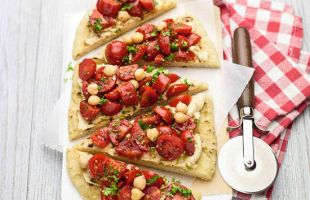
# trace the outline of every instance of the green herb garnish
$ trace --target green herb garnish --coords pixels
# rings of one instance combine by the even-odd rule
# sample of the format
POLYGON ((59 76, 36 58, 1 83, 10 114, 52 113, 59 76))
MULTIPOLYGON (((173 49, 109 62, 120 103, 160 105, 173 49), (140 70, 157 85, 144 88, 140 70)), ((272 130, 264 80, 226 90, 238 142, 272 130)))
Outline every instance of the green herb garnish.
POLYGON ((141 119, 138 121, 140 127, 141 127, 142 130, 146 130, 147 129, 152 128, 152 126, 147 124, 143 123, 141 119))
POLYGON ((69 72, 74 70, 74 66, 73 66, 72 62, 68 62, 70 63, 67 65, 67 68, 66 72, 69 72))
POLYGON ((153 176, 149 179, 148 179, 146 183, 147 185, 151 185, 155 183, 160 177, 161 176, 155 175, 153 176))
POLYGON ((99 18, 97 18, 94 23, 93 27, 96 32, 100 32, 103 28, 102 24, 102 20, 99 18))
POLYGON ((165 36, 171 36, 171 31, 169 30, 165 31, 162 31, 162 35, 165 36))
POLYGON ((176 42, 172 42, 170 46, 171 50, 173 51, 177 51, 178 49, 178 44, 176 42))
POLYGON ((134 46, 127 46, 127 48, 128 52, 132 53, 136 53, 137 51, 136 47, 134 46))
POLYGON ((158 30, 156 29, 152 31, 150 35, 154 37, 156 37, 158 32, 158 30))
POLYGON ((106 103, 107 102, 107 98, 106 100, 103 96, 101 99, 100 97, 100 101, 99 104, 101 105, 106 103))
POLYGON ((153 71, 154 70, 154 66, 148 65, 146 69, 147 72, 149 73, 153 71))
POLYGON ((110 186, 112 187, 105 187, 102 192, 103 192, 104 196, 113 196, 117 194, 118 189, 116 185, 116 183, 114 183, 110 186))
POLYGON ((129 55, 126 55, 125 58, 124 56, 122 61, 125 63, 129 63, 130 61, 129 55))
POLYGON ((172 195, 176 194, 178 192, 182 194, 182 196, 187 197, 191 195, 192 195, 192 191, 188 189, 184 188, 179 187, 181 186, 176 185, 172 185, 172 187, 169 193, 172 195))
POLYGON ((126 3, 122 6, 121 11, 126 11, 131 10, 131 9, 133 6, 133 4, 130 4, 126 3))
POLYGON ((189 82, 187 78, 186 77, 183 81, 183 83, 189 86, 193 86, 193 84, 189 82))
POLYGON ((166 58, 165 56, 165 61, 173 61, 175 56, 173 55, 175 54, 172 54, 168 55, 166 58))

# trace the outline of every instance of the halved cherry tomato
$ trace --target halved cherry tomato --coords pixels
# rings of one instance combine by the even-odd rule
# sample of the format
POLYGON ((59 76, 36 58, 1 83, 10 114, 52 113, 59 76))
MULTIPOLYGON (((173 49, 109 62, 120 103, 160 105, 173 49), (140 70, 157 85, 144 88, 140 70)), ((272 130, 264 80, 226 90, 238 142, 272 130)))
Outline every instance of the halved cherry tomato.
POLYGON ((108 128, 109 136, 111 140, 112 144, 116 145, 125 138, 126 135, 130 132, 132 127, 131 123, 127 120, 122 120, 116 119, 112 121, 111 121, 108 128))
POLYGON ((117 16, 120 9, 122 5, 122 4, 117 1, 113 0, 98 0, 96 6, 99 12, 104 16, 116 17, 117 16))
POLYGON ((115 149, 117 153, 121 156, 123 156, 132 159, 137 159, 141 157, 143 153, 142 152, 139 148, 137 144, 131 139, 125 139, 117 145, 115 149))
POLYGON ((138 88, 141 92, 141 90, 143 87, 144 86, 148 83, 151 84, 152 78, 151 77, 147 77, 145 78, 141 81, 139 83, 139 88, 138 88))
POLYGON ((108 158, 102 154, 96 154, 90 158, 88 162, 88 166, 90 174, 91 177, 97 179, 103 176, 104 174, 105 167, 108 160, 108 158))
POLYGON ((136 119, 133 124, 133 126, 131 132, 132 138, 134 141, 138 146, 141 151, 148 151, 149 149, 149 145, 150 141, 146 134, 142 129, 139 124, 140 118, 136 118, 136 119))
POLYGON ((131 200, 131 191, 132 187, 128 185, 126 185, 122 187, 119 191, 118 199, 123 200, 131 200))
POLYGON ((120 67, 116 74, 118 78, 124 81, 127 81, 134 78, 134 72, 138 69, 138 65, 136 64, 132 64, 134 65, 129 65, 120 67))
POLYGON ((108 44, 105 51, 105 55, 109 64, 118 65, 122 65, 124 57, 128 54, 127 46, 124 42, 116 40, 108 44))
POLYGON ((150 186, 152 187, 148 187, 146 188, 144 194, 145 192, 145 195, 142 200, 160 200, 161 198, 161 192, 159 188, 155 186, 150 186))
POLYGON ((110 91, 114 89, 116 85, 116 79, 112 77, 103 77, 99 80, 101 81, 95 81, 95 83, 97 83, 99 91, 99 93, 105 93, 110 91))
POLYGON ((164 63, 165 61, 164 56, 162 54, 158 54, 155 58, 154 60, 155 64, 160 65, 164 63))
POLYGON ((155 186, 159 188, 164 184, 164 180, 163 177, 160 176, 152 171, 148 170, 143 170, 142 173, 145 177, 147 181, 147 186, 155 186), (151 178, 153 181, 151 182, 150 183, 151 178), (156 182, 153 182, 154 180, 156 182), (156 180, 155 178, 156 176, 156 180))
POLYGON ((104 115, 111 116, 118 114, 122 109, 122 105, 120 103, 112 102, 111 103, 110 101, 105 103, 101 106, 101 110, 104 115))
POLYGON ((81 101, 80 104, 80 112, 83 118, 87 121, 91 121, 96 118, 96 117, 100 111, 100 108, 96 106, 92 106, 90 105, 85 101, 81 101))
POLYGON ((155 5, 154 0, 140 0, 140 2, 143 8, 148 11, 153 11, 155 9, 155 5))
POLYGON ((194 130, 196 127, 196 125, 193 119, 191 118, 189 118, 186 122, 182 123, 175 123, 175 128, 181 131, 190 130, 194 130))
POLYGON ((131 185, 136 177, 140 175, 142 175, 142 171, 139 169, 135 168, 133 169, 132 169, 128 171, 124 174, 125 179, 125 183, 129 185, 131 185))
POLYGON ((158 114, 154 113, 150 114, 149 113, 142 115, 141 118, 143 124, 152 125, 156 125, 160 124, 161 120, 161 118, 158 114))
POLYGON ((191 156, 194 154, 195 150, 195 141, 194 137, 193 132, 192 130, 186 130, 181 133, 181 140, 183 141, 185 148, 184 148, 186 155, 191 156))
POLYGON ((159 45, 157 41, 158 40, 154 40, 149 42, 148 41, 146 59, 148 61, 153 61, 158 54, 160 53, 159 49, 159 45))
POLYGON ((152 87, 146 86, 144 87, 143 88, 143 92, 141 96, 140 106, 142 107, 146 107, 154 105, 157 101, 159 97, 158 96, 157 94, 152 87))
POLYGON ((174 22, 174 20, 170 18, 166 19, 163 21, 166 22, 167 25, 175 23, 174 22))
POLYGON ((87 81, 95 76, 96 68, 96 62, 92 59, 84 59, 79 65, 79 78, 84 81, 87 81))
POLYGON ((160 49, 165 55, 169 55, 171 53, 170 44, 170 40, 169 36, 165 36, 162 34, 160 34, 158 40, 159 38, 159 45, 160 49))
POLYGON ((143 57, 147 51, 147 46, 143 44, 139 45, 137 45, 136 50, 137 48, 137 52, 136 53, 132 55, 131 63, 135 63, 141 59, 142 57, 143 59, 143 57))
POLYGON ((167 92, 166 96, 169 100, 172 97, 176 96, 182 93, 183 92, 187 91, 189 87, 188 85, 181 83, 179 84, 175 84, 169 87, 168 91, 167 92))
POLYGON ((183 104, 189 105, 191 101, 192 97, 191 95, 186 94, 182 94, 178 96, 177 96, 170 100, 169 105, 169 106, 173 107, 177 107, 175 106, 180 102, 185 103, 183 104))
POLYGON ((194 53, 190 51, 184 51, 180 50, 174 53, 175 56, 174 59, 177 61, 186 61, 186 62, 190 61, 195 60, 196 57, 194 53))
POLYGON ((168 87, 170 83, 170 78, 163 74, 160 74, 154 83, 152 87, 155 89, 158 94, 163 94, 168 87))
POLYGON ((153 110, 159 115, 160 115, 163 120, 168 124, 172 124, 173 122, 172 112, 167 108, 165 107, 160 106, 156 106, 153 110))
POLYGON ((92 140, 95 145, 101 148, 105 148, 110 142, 109 133, 108 134, 108 130, 105 126, 105 128, 98 129, 95 133, 91 135, 90 139, 92 140))
POLYGON ((186 36, 190 35, 192 31, 192 27, 186 24, 182 23, 176 23, 178 24, 174 24, 173 29, 178 33, 176 34, 180 34, 186 36))
POLYGON ((170 83, 173 83, 180 79, 180 78, 177 74, 171 73, 169 73, 168 76, 170 80, 170 83))
POLYGON ((82 92, 85 99, 88 99, 90 96, 89 92, 87 91, 88 83, 89 82, 83 81, 82 86, 82 92))
POLYGON ((138 0, 134 1, 134 2, 130 4, 131 9, 127 11, 129 12, 128 13, 132 16, 138 17, 142 17, 143 15, 143 10, 141 5, 139 1, 140 0, 138 0))
POLYGON ((119 101, 117 100, 121 99, 120 92, 119 93, 118 88, 117 88, 112 91, 104 95, 105 98, 111 101, 119 101))
POLYGON ((124 105, 127 106, 137 105, 138 103, 138 96, 136 91, 132 83, 131 82, 127 82, 119 87, 119 89, 120 95, 124 105))
POLYGON ((201 39, 201 36, 197 35, 199 34, 193 33, 189 35, 188 38, 188 42, 189 40, 190 46, 191 46, 195 45, 199 43, 201 39))
POLYGON ((156 38, 157 36, 157 32, 155 32, 156 28, 155 29, 155 25, 151 24, 145 24, 141 26, 137 29, 137 32, 139 32, 143 34, 144 35, 144 39, 146 40, 150 40, 156 38))
POLYGON ((190 43, 186 37, 182 35, 178 35, 177 37, 178 39, 178 47, 181 49, 188 49, 190 45, 190 43))
POLYGON ((162 134, 158 137, 157 142, 156 149, 159 155, 163 157, 166 160, 171 161, 176 159, 180 157, 184 150, 184 145, 181 139, 175 135, 169 134, 162 134))
POLYGON ((160 134, 167 134, 178 135, 177 131, 171 127, 166 125, 160 125, 156 127, 158 128, 157 129, 160 134))
POLYGON ((105 76, 104 71, 105 67, 103 66, 104 67, 100 67, 100 68, 96 70, 95 75, 95 80, 100 81, 102 77, 106 77, 106 74, 105 76))
MULTIPOLYGON (((192 194, 188 194, 185 196, 179 191, 176 192, 175 191, 173 196, 168 196, 164 199, 167 200, 195 200, 194 196, 192 194)), ((176 187, 186 190, 184 189, 188 190, 189 189, 184 186, 175 182, 168 185, 168 187, 164 190, 168 193, 170 193, 172 189, 172 188, 173 185, 178 186, 176 187)))

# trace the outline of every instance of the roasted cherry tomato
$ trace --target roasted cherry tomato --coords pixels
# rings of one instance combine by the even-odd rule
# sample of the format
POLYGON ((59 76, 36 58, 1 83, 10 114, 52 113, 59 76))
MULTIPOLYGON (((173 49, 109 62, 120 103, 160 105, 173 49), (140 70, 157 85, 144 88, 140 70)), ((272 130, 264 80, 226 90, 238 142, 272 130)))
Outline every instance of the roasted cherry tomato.
POLYGON ((92 59, 84 59, 79 65, 79 78, 84 81, 87 81, 95 76, 96 68, 96 62, 92 59))
POLYGON ((135 52, 132 56, 131 63, 135 63, 141 59, 142 57, 143 59, 143 57, 147 51, 147 46, 143 44, 139 45, 137 45, 136 50, 137 48, 136 54, 135 52))
POLYGON ((124 174, 125 179, 125 183, 129 185, 131 185, 136 177, 140 175, 142 175, 142 171, 139 169, 135 168, 133 169, 132 169, 128 171, 124 174))
POLYGON ((104 115, 111 116, 118 114, 122 109, 122 105, 120 103, 112 102, 108 101, 110 102, 107 102, 103 104, 102 103, 101 110, 104 115))
POLYGON ((83 118, 87 121, 91 121, 96 118, 96 117, 100 111, 100 108, 96 106, 92 106, 90 105, 85 101, 81 101, 80 104, 80 112, 83 118))
POLYGON ((170 40, 169 36, 166 36, 161 33, 159 36, 159 45, 161 52, 165 54, 165 55, 169 55, 171 53, 170 44, 170 40))
POLYGON ((182 93, 183 92, 187 91, 189 87, 188 85, 181 83, 179 84, 175 84, 169 87, 168 91, 167 92, 166 96, 169 100, 172 97, 176 96, 182 93))
POLYGON ((141 157, 143 153, 142 152, 136 143, 131 139, 125 139, 117 145, 115 149, 117 153, 121 156, 123 156, 132 159, 137 159, 141 157))
POLYGON ((134 65, 129 65, 120 67, 116 74, 119 79, 125 81, 127 81, 134 78, 134 72, 138 69, 138 65, 136 64, 132 64, 134 65))
POLYGON ((117 1, 113 0, 98 0, 96 6, 98 11, 104 16, 116 17, 117 16, 120 9, 122 5, 122 4, 117 1))
POLYGON ((147 77, 145 78, 141 81, 139 83, 139 88, 137 88, 141 91, 144 85, 145 86, 148 82, 148 85, 151 85, 152 77, 147 77))
POLYGON ((168 108, 160 106, 156 106, 153 110, 159 115, 160 115, 163 120, 168 124, 172 124, 173 122, 173 117, 171 112, 168 108))
POLYGON ((194 53, 190 51, 184 51, 180 50, 174 53, 175 56, 174 59, 177 61, 184 61, 186 62, 195 60, 196 57, 194 53))
POLYGON ((158 54, 155 58, 154 61, 156 65, 160 65, 164 63, 165 61, 165 59, 163 55, 162 54, 158 54))
POLYGON ((131 7, 128 11, 128 13, 132 16, 138 17, 142 17, 143 15, 143 10, 139 0, 135 0, 134 2, 130 3, 130 7, 131 7))
POLYGON ((168 76, 170 80, 170 83, 173 83, 180 79, 180 78, 177 74, 171 73, 169 73, 168 76))
POLYGON ((158 128, 157 129, 160 134, 167 134, 178 135, 177 131, 171 127, 166 125, 160 125, 156 127, 158 128))
POLYGON ((192 26, 186 25, 188 24, 180 23, 176 23, 178 24, 174 24, 173 28, 177 33, 178 34, 186 36, 190 35, 192 31, 192 26))
POLYGON ((103 76, 105 79, 106 75, 105 76, 104 71, 105 67, 100 67, 100 68, 96 70, 95 75, 95 80, 100 81, 103 76))
POLYGON ((186 130, 181 133, 181 139, 183 142, 185 148, 184 148, 186 155, 191 156, 194 154, 195 150, 195 141, 194 137, 193 132, 192 130, 186 130))
POLYGON ((104 95, 105 98, 111 101, 117 101, 121 99, 120 92, 119 93, 118 88, 117 88, 112 91, 104 95))
POLYGON ((157 41, 158 40, 155 40, 148 42, 147 48, 146 59, 148 61, 153 61, 158 54, 160 53, 159 49, 159 45, 157 41))
POLYGON ((177 37, 178 41, 178 45, 179 49, 188 49, 190 45, 190 43, 186 37, 182 35, 178 35, 177 37))
POLYGON ((89 82, 83 81, 82 86, 82 92, 85 99, 88 99, 90 96, 89 92, 87 91, 88 83, 89 82))
POLYGON ((140 122, 141 119, 137 117, 133 124, 133 126, 131 132, 132 138, 134 141, 138 146, 141 151, 148 151, 149 149, 150 140, 149 139, 146 134, 141 127, 139 122, 140 122))
POLYGON ((161 198, 161 192, 159 188, 155 186, 150 186, 152 187, 147 187, 145 190, 145 195, 142 200, 160 200, 161 198))
MULTIPOLYGON (((190 193, 187 193, 185 197, 180 191, 175 191, 177 192, 172 192, 174 193, 173 196, 168 196, 164 199, 167 200, 195 200, 194 196, 190 193)), ((182 185, 174 182, 175 183, 172 183, 165 189, 167 193, 171 193, 172 188, 173 188, 172 186, 174 185, 184 190, 190 191, 189 189, 182 185)))
MULTIPOLYGON (((117 200, 118 199, 117 195, 109 195, 107 196, 103 194, 105 193, 101 192, 100 191, 101 199, 102 200, 117 200)), ((103 187, 102 189, 103 191, 105 187, 103 187)))
POLYGON ((109 136, 111 140, 111 142, 115 145, 116 145, 125 138, 126 135, 130 132, 132 127, 131 123, 127 120, 122 120, 116 119, 111 122, 110 123, 108 128, 109 136))
POLYGON ((163 21, 166 22, 167 25, 173 24, 174 22, 174 20, 170 18, 166 19, 163 21))
POLYGON ((143 8, 148 11, 153 11, 155 9, 155 5, 154 0, 139 0, 143 8))
POLYGON ((154 30, 156 30, 155 25, 151 24, 145 24, 141 26, 137 29, 137 32, 139 32, 143 34, 144 35, 144 39, 146 40, 150 40, 156 38, 157 36, 157 32, 154 30))
POLYGON ((175 123, 175 128, 181 131, 190 130, 194 130, 196 127, 196 125, 193 119, 191 118, 189 118, 186 122, 182 123, 175 123))
POLYGON ((128 185, 126 185, 122 187, 119 191, 118 199, 123 200, 131 200, 131 191, 132 187, 128 185))
POLYGON ((157 94, 152 87, 146 86, 143 87, 143 92, 141 96, 140 106, 142 107, 146 107, 154 105, 158 100, 158 98, 159 98, 157 94))
POLYGON ((169 106, 173 107, 177 107, 175 106, 180 102, 185 103, 183 104, 189 105, 191 101, 192 97, 191 95, 186 94, 183 94, 179 95, 171 99, 169 103, 169 106))
POLYGON ((116 86, 116 79, 112 77, 103 77, 99 80, 101 81, 95 81, 96 84, 97 82, 99 93, 104 93, 109 92, 115 88, 116 86))
POLYGON ((145 177, 148 183, 147 182, 147 186, 155 186, 159 188, 164 184, 164 180, 163 177, 160 176, 152 171, 148 170, 143 170, 142 173, 145 177))
POLYGON ((101 20, 102 22, 103 17, 101 13, 96 9, 94 9, 91 14, 89 18, 89 21, 92 26, 96 23, 94 22, 97 22, 97 20, 101 20))
POLYGON ((107 128, 106 127, 104 128, 98 129, 95 133, 91 135, 91 139, 95 145, 101 148, 105 148, 110 142, 109 133, 107 128))
POLYGON ((191 46, 195 45, 199 43, 201 39, 201 36, 197 35, 199 34, 193 33, 189 35, 188 38, 188 42, 189 40, 190 46, 191 46))
POLYGON ((159 94, 163 94, 168 87, 170 83, 170 78, 163 74, 160 74, 152 86, 156 91, 159 94))
POLYGON ((142 115, 141 119, 143 123, 143 124, 152 125, 156 125, 160 124, 161 120, 161 118, 158 114, 154 113, 150 114, 148 113, 143 115, 142 115))
POLYGON ((105 55, 109 64, 118 65, 122 65, 124 62, 125 55, 126 57, 128 53, 127 46, 124 42, 116 40, 108 44, 105 51, 105 55))
POLYGON ((156 149, 159 155, 163 157, 166 160, 171 161, 176 159, 180 157, 184 150, 184 145, 181 139, 175 135, 169 134, 162 134, 158 137, 157 142, 156 149))
POLYGON ((88 162, 88 166, 90 174, 91 177, 96 179, 101 178, 104 174, 106 163, 109 159, 105 156, 102 154, 96 154, 90 158, 88 162))
POLYGON ((137 105, 138 103, 138 98, 137 93, 132 83, 131 82, 127 82, 119 87, 119 89, 120 95, 124 105, 127 106, 137 105))

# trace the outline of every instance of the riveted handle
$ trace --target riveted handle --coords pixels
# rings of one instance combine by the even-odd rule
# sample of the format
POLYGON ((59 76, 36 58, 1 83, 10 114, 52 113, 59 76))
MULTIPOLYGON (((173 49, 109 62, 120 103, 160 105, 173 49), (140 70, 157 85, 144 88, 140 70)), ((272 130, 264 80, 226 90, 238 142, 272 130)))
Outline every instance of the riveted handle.
MULTIPOLYGON (((252 62, 252 54, 250 38, 249 34, 246 28, 240 27, 235 30, 233 40, 233 62, 247 67, 253 67, 252 62)), ((252 77, 247 86, 240 97, 237 103, 239 110, 245 107, 254 107, 254 82, 253 77, 252 77)))

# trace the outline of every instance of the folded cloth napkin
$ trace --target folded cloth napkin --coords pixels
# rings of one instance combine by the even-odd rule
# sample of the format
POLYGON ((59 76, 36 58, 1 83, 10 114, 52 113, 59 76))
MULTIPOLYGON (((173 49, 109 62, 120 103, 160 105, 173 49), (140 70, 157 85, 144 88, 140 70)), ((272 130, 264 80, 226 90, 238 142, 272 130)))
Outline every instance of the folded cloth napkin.
MULTIPOLYGON (((310 54, 301 50, 303 34, 302 20, 299 16, 295 16, 293 8, 287 4, 277 2, 250 0, 229 0, 225 1, 217 0, 213 2, 221 8, 221 17, 223 26, 224 58, 228 60, 232 60, 231 49, 231 42, 233 33, 236 28, 240 26, 246 27, 249 31, 251 37, 253 58, 253 64, 255 68, 254 81, 255 79, 255 108, 254 115, 257 123, 260 127, 270 130, 269 134, 260 136, 256 133, 260 137, 272 147, 281 165, 288 140, 290 133, 292 123, 307 107, 310 103, 310 54)), ((235 106, 229 116, 229 125, 235 125, 239 123, 238 118, 238 112, 235 106)), ((246 195, 236 191, 234 195, 240 199, 250 199, 255 195, 246 195)), ((259 196, 271 199, 272 188, 259 196)), ((239 130, 230 133, 231 138, 239 134, 239 130)))

